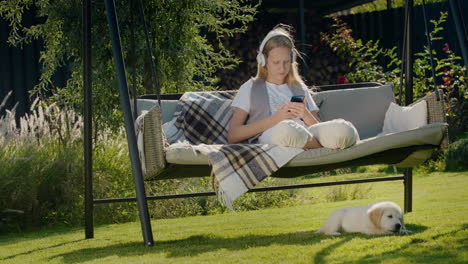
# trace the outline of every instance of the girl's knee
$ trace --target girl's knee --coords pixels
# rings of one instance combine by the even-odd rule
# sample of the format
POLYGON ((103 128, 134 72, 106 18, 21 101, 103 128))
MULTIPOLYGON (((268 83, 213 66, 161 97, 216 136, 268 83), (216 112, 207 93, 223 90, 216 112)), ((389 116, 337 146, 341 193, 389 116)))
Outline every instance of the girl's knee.
POLYGON ((334 149, 343 149, 351 146, 355 144, 359 140, 359 136, 357 131, 353 124, 349 122, 342 119, 337 119, 329 121, 320 123, 309 127, 309 130, 312 134, 320 142, 323 147, 334 149))
POLYGON ((303 148, 306 144, 310 136, 310 134, 305 127, 304 127, 292 120, 284 120, 273 127, 272 132, 271 139, 271 143, 277 145, 281 146, 299 148, 303 148))

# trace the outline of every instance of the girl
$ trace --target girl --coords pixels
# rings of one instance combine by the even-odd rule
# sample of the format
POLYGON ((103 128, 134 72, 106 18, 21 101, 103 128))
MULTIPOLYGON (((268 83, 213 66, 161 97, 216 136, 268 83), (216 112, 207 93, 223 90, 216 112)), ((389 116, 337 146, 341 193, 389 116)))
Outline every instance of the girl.
POLYGON ((297 51, 291 36, 285 26, 279 25, 269 32, 261 44, 257 58, 258 66, 256 78, 248 81, 242 85, 232 103, 233 114, 228 134, 228 144, 234 144, 246 140, 254 143, 256 139, 261 144, 273 144, 287 147, 304 148, 309 149, 325 147, 335 149, 342 149, 353 145, 359 138, 356 128, 349 122, 342 119, 337 119, 321 123, 318 114, 319 109, 313 100, 298 72, 296 60, 297 51), (303 98, 297 102, 291 100, 293 96, 303 98))
POLYGON ((241 86, 232 104, 233 114, 227 140, 230 144, 237 143, 247 139, 251 141, 258 138, 259 144, 275 144, 289 147, 306 148, 318 148, 322 147, 318 141, 306 128, 320 122, 317 113, 319 109, 314 102, 298 72, 297 65, 295 60, 297 52, 290 34, 282 24, 269 32, 261 44, 257 58, 258 69, 256 78, 248 81, 241 86), (303 102, 290 102, 292 95, 303 95, 303 102))

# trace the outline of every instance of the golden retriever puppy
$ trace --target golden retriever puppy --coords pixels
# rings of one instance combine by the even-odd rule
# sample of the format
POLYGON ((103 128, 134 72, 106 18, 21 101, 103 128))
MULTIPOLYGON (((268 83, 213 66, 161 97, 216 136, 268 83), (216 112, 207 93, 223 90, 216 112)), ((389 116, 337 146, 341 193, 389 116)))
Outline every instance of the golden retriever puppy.
POLYGON ((358 206, 340 209, 333 212, 328 218, 326 222, 316 233, 320 233, 328 235, 339 235, 343 232, 357 232, 365 234, 379 234, 402 233, 406 233, 402 210, 396 203, 387 201, 375 203, 368 206, 358 206))

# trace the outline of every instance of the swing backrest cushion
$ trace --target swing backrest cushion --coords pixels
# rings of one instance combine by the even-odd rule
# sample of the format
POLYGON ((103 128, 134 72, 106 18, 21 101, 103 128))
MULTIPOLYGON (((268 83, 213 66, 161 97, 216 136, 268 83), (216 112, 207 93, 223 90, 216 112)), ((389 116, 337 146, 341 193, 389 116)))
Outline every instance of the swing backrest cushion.
MULTIPOLYGON (((358 131, 361 140, 375 136, 381 132, 384 122, 386 112, 390 104, 395 101, 393 90, 393 85, 387 84, 381 86, 327 91, 312 93, 313 98, 320 109, 319 115, 322 121, 327 121, 338 118, 344 119, 353 123, 358 131)), ((177 104, 177 100, 162 100, 162 119, 163 123, 170 121, 173 117, 177 104)), ((138 111, 143 111, 148 110, 157 103, 157 100, 138 99, 138 111)))
MULTIPOLYGON (((171 121, 174 113, 175 113, 177 104, 177 100, 161 100, 162 118, 162 123, 165 123, 171 121)), ((144 111, 148 111, 158 103, 158 101, 157 100, 147 99, 139 99, 137 100, 138 108, 138 116, 142 114, 144 111)))
POLYGON ((322 121, 326 121, 341 118, 351 122, 357 129, 361 140, 375 136, 381 132, 387 110, 390 104, 395 101, 392 84, 387 84, 381 86, 340 90, 336 90, 313 93, 314 100, 320 109, 319 115, 322 121))

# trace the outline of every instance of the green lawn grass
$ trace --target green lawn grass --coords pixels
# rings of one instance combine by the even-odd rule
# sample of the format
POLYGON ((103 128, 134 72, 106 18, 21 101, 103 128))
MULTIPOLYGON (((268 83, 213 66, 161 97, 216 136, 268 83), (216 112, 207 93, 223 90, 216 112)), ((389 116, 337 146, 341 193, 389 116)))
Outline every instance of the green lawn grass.
MULTIPOLYGON (((434 173, 427 175, 414 175, 414 197, 413 212, 406 214, 405 219, 408 229, 414 231, 408 235, 371 236, 358 234, 347 234, 337 237, 314 234, 332 210, 353 205, 364 205, 376 201, 391 200, 403 205, 402 181, 392 182, 373 183, 367 199, 333 202, 313 202, 313 195, 323 192, 325 188, 305 189, 304 193, 311 201, 299 206, 214 215, 152 221, 155 243, 154 247, 148 248, 143 245, 139 222, 99 226, 95 230, 95 239, 84 240, 84 230, 76 228, 56 228, 20 234, 12 234, 0 236, 0 263, 381 263, 468 263, 468 173, 434 173)), ((348 174, 332 178, 338 180, 349 177, 348 174)))

